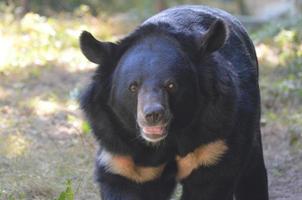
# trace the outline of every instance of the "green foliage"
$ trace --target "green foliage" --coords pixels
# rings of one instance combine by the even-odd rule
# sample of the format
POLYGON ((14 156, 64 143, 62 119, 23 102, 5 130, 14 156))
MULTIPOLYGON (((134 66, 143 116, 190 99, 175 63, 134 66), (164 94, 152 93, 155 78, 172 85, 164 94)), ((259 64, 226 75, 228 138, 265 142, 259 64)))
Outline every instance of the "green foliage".
POLYGON ((265 24, 258 30, 251 33, 251 36, 253 40, 255 43, 265 42, 269 42, 273 41, 271 39, 277 35, 284 29, 289 30, 287 29, 294 30, 299 30, 302 25, 302 16, 295 16, 297 17, 292 17, 276 21, 275 19, 273 22, 265 24))
MULTIPOLYGON (((46 1, 36 0, 30 0, 29 5, 30 11, 44 15, 53 15, 54 13, 67 12, 73 12, 79 7, 84 4, 90 7, 92 15, 97 15, 98 12, 103 12, 105 9, 107 13, 118 12, 125 12, 131 10, 131 9, 141 14, 145 13, 146 14, 155 11, 155 1, 151 0, 131 0, 127 1, 123 0, 67 0, 63 1, 59 0, 46 1)), ((10 5, 14 10, 22 4, 15 0, 13 5, 11 0, 10 5)), ((4 2, 0 4, 0 12, 2 7, 4 7, 4 2)))
POLYGON ((74 192, 72 188, 72 184, 71 180, 67 180, 66 185, 66 190, 61 193, 58 199, 55 200, 74 200, 74 192))
POLYGON ((55 64, 66 64, 70 65, 70 69, 80 66, 85 66, 89 65, 87 60, 83 58, 79 50, 78 41, 78 37, 83 30, 88 30, 90 31, 99 38, 105 40, 114 40, 113 32, 117 32, 105 16, 101 16, 97 19, 90 14, 89 7, 83 5, 76 9, 74 14, 60 14, 55 17, 47 17, 34 13, 27 13, 20 21, 11 13, 0 14, 0 17, 4 16, 0 22, 0 73, 5 73, 5 74, 21 72, 30 76, 39 76, 40 72, 39 68, 42 66, 45 67, 55 64), (23 70, 26 68, 29 68, 33 71, 23 70))
POLYGON ((91 128, 87 121, 83 121, 82 124, 82 132, 85 134, 87 134, 91 132, 91 128))
POLYGON ((283 100, 298 100, 301 104, 302 100, 302 44, 302 18, 291 19, 292 20, 287 20, 275 25, 270 24, 263 29, 253 34, 253 37, 258 37, 257 42, 260 47, 258 53, 262 66, 270 66, 274 71, 268 70, 270 68, 265 68, 262 70, 266 78, 270 78, 274 80, 264 79, 263 83, 274 97, 282 97, 289 98, 283 100), (268 29, 268 35, 264 34, 268 29), (268 74, 273 72, 274 76, 268 74))
POLYGON ((257 51, 260 63, 260 85, 262 94, 263 112, 264 121, 266 121, 274 128, 276 124, 287 127, 287 131, 289 140, 289 145, 302 148, 302 119, 302 52, 302 17, 297 17, 284 20, 278 23, 273 23, 266 25, 261 29, 253 34, 253 37, 257 44, 257 51))

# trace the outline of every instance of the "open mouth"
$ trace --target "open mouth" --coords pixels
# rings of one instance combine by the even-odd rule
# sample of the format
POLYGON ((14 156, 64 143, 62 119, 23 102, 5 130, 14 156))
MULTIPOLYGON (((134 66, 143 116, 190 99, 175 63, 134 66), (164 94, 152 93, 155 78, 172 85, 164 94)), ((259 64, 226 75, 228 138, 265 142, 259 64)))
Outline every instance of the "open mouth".
POLYGON ((164 139, 167 135, 167 127, 165 126, 160 126, 156 125, 158 126, 141 126, 141 131, 142 137, 146 140, 150 142, 158 142, 164 139))

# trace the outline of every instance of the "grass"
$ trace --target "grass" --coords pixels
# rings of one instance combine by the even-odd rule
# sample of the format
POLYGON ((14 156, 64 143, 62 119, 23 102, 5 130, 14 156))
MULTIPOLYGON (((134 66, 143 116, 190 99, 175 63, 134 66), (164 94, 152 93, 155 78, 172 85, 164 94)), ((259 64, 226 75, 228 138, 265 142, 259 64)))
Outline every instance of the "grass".
POLYGON ((91 16, 87 6, 81 6, 71 14, 61 13, 54 17, 46 17, 33 13, 29 13, 20 20, 16 18, 10 8, 1 9, 0 24, 0 129, 0 200, 45 199, 71 200, 75 194, 75 199, 97 199, 98 193, 96 186, 93 182, 93 169, 95 150, 94 140, 87 123, 83 121, 76 101, 80 89, 88 79, 95 65, 89 63, 79 51, 78 38, 82 30, 89 30, 99 38, 105 40, 115 40, 120 33, 121 26, 115 29, 113 24, 117 22, 104 16, 91 16), (70 180, 67 185, 66 180, 70 180))
POLYGON ((74 200, 74 192, 72 188, 72 185, 71 180, 67 180, 66 185, 66 190, 60 194, 59 198, 55 200, 74 200))

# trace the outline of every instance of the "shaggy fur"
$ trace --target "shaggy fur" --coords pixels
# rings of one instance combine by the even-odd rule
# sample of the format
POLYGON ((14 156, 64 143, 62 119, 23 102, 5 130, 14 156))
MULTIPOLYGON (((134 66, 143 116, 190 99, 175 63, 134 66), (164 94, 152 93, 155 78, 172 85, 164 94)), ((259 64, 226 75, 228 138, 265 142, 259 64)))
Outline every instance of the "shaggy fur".
POLYGON ((103 200, 168 200, 178 181, 183 185, 182 200, 232 200, 235 196, 237 200, 267 200, 268 196, 266 171, 263 158, 260 130, 260 99, 258 81, 258 63, 253 44, 239 21, 229 14, 221 10, 200 6, 182 6, 166 10, 148 19, 134 31, 117 43, 103 42, 98 41, 89 32, 83 32, 80 39, 82 52, 90 61, 99 64, 90 84, 81 96, 81 106, 101 147, 96 165, 96 174, 103 200))

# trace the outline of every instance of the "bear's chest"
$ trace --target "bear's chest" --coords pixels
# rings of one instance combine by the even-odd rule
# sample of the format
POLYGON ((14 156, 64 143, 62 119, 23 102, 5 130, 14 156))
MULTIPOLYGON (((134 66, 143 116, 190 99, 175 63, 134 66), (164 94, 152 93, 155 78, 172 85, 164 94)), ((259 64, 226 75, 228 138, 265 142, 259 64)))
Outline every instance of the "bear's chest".
MULTIPOLYGON (((153 180, 159 178, 162 174, 164 170, 167 165, 172 160, 164 160, 160 163, 156 165, 152 164, 152 165, 141 164, 136 162, 134 158, 130 156, 120 155, 116 155, 106 151, 107 150, 102 150, 98 156, 98 164, 103 167, 109 172, 111 173, 120 175, 137 183, 141 183, 153 180)), ((181 180, 187 177, 195 170, 203 166, 208 167, 217 164, 222 157, 226 152, 228 150, 228 146, 224 140, 219 139, 204 145, 201 145, 195 149, 191 152, 183 156, 175 156, 172 162, 175 161, 177 168, 177 172, 176 179, 181 180)), ((149 155, 145 155, 146 157, 149 155)))

